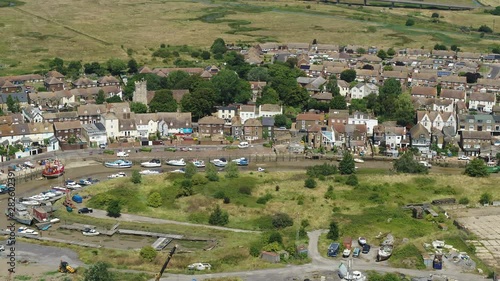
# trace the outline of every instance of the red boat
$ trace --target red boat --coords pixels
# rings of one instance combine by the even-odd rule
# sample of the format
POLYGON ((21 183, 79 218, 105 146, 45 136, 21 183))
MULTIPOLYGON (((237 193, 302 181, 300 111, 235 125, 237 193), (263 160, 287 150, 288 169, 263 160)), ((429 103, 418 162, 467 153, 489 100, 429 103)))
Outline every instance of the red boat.
POLYGON ((42 175, 47 178, 56 178, 63 175, 64 173, 64 165, 58 160, 53 160, 55 161, 50 161, 46 163, 44 168, 42 172, 42 175))

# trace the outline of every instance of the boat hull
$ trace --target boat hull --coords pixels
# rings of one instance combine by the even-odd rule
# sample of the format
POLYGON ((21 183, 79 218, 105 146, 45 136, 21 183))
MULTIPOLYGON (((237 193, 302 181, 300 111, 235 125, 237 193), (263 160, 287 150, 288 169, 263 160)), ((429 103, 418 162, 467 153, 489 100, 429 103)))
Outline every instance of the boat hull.
POLYGON ((168 162, 166 164, 170 166, 175 166, 182 167, 187 165, 184 163, 168 162))
POLYGON ((95 233, 87 233, 83 232, 81 233, 85 236, 97 236, 101 234, 97 232, 95 233))
POLYGON ((141 166, 147 168, 156 168, 161 167, 161 163, 151 163, 147 162, 145 163, 141 163, 141 166))
POLYGON ((393 254, 388 255, 382 254, 377 254, 377 260, 378 262, 388 260, 392 255, 393 254))
POLYGON ((105 165, 104 166, 108 168, 122 169, 131 168, 132 166, 132 164, 123 165, 119 165, 110 163, 105 163, 105 165))
POLYGON ((50 179, 55 178, 57 178, 63 175, 64 173, 64 171, 62 171, 54 173, 42 172, 42 175, 46 178, 50 179))

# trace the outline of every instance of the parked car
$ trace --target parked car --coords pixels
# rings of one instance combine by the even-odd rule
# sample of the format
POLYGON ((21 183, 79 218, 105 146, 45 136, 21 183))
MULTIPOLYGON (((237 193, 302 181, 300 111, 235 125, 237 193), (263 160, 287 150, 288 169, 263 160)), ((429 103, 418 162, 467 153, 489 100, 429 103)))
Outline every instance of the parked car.
POLYGON ((351 250, 347 248, 343 251, 342 255, 344 258, 348 258, 350 256, 351 252, 351 250))
POLYGON ((462 155, 458 157, 458 160, 470 160, 470 157, 469 157, 465 155, 462 155))
POLYGON ((363 244, 362 253, 364 254, 368 254, 370 252, 371 246, 367 244, 365 244, 364 246, 363 244))
POLYGON ((100 144, 99 147, 101 149, 105 149, 106 148, 106 144, 100 144))
POLYGON ((209 270, 211 269, 211 265, 208 263, 195 263, 188 266, 189 271, 190 270, 197 270, 201 271, 205 270, 209 270))
POLYGON ((80 214, 85 213, 93 213, 93 210, 94 209, 85 207, 78 210, 79 215, 80 214))
POLYGON ((359 257, 359 256, 361 252, 360 248, 356 247, 355 247, 353 251, 353 257, 359 257))

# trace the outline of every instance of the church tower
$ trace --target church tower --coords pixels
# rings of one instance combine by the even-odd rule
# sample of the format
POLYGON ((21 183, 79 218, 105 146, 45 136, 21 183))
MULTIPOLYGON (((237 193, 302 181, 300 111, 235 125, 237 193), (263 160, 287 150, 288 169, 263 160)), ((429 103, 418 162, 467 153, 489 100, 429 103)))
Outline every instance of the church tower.
POLYGON ((133 94, 133 102, 139 102, 144 104, 147 105, 147 81, 143 79, 139 81, 135 81, 135 90, 133 94))

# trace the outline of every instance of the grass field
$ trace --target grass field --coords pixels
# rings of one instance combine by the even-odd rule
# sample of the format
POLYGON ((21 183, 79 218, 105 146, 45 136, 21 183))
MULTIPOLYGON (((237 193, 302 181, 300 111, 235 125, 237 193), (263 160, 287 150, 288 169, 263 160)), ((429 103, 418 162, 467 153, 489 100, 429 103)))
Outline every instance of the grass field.
MULTIPOLYGON (((46 1, 26 0, 23 5, 0 8, 0 16, 3 20, 0 26, 0 34, 4 39, 0 44, 0 75, 27 72, 45 68, 47 60, 57 56, 67 60, 81 60, 85 63, 93 61, 105 61, 111 57, 128 58, 127 50, 131 50, 132 56, 142 64, 156 66, 166 64, 152 59, 151 53, 163 43, 173 45, 189 45, 201 48, 208 48, 216 37, 222 37, 228 42, 256 43, 268 41, 291 42, 311 42, 316 39, 321 43, 366 45, 424 48, 431 48, 435 43, 456 44, 466 51, 486 51, 498 42, 499 35, 492 35, 479 38, 478 32, 464 33, 460 30, 461 25, 476 28, 483 24, 492 25, 493 16, 480 11, 459 11, 404 9, 392 9, 381 7, 337 6, 313 2, 281 1, 180 1, 152 0, 141 2, 122 0, 109 5, 99 0, 80 2, 65 0, 46 1), (416 18, 416 26, 406 28, 404 24, 409 16, 416 18), (432 12, 438 12, 442 17, 439 23, 430 22, 432 12), (375 26, 378 32, 366 32, 369 26, 375 26)), ((472 1, 460 0, 457 4, 471 4, 472 1)), ((449 0, 432 0, 445 3, 449 0)))
MULTIPOLYGON (((272 231, 271 216, 279 212, 288 213, 294 221, 294 225, 281 231, 287 246, 307 241, 295 241, 295 234, 303 220, 309 221, 306 230, 327 228, 333 218, 339 223, 341 236, 364 236, 375 245, 383 239, 376 236, 380 233, 392 233, 398 241, 405 238, 420 251, 423 244, 438 239, 450 239, 461 242, 462 234, 442 214, 438 219, 448 225, 449 231, 441 231, 433 219, 416 220, 412 218, 411 211, 405 211, 400 208, 406 204, 428 202, 434 199, 453 197, 457 199, 467 197, 474 206, 483 192, 491 193, 494 199, 500 197, 495 178, 472 178, 460 175, 431 174, 423 176, 390 174, 386 171, 365 169, 358 172, 359 184, 354 187, 345 184, 346 177, 337 175, 327 177, 323 180, 317 180, 317 188, 309 189, 304 187, 305 174, 299 172, 249 173, 241 174, 237 179, 225 179, 221 173, 220 182, 206 182, 192 187, 196 195, 177 198, 184 175, 162 175, 145 177, 142 184, 134 185, 127 179, 119 179, 94 185, 79 194, 92 196, 86 206, 101 208, 114 197, 122 202, 124 212, 180 221, 207 224, 208 218, 216 203, 229 213, 229 227, 257 230, 272 231), (163 205, 158 208, 147 207, 147 198, 152 191, 158 191, 162 195, 163 205), (221 197, 228 197, 231 203, 223 204, 221 197), (330 185, 334 190, 326 196, 330 185)), ((268 266, 249 255, 248 250, 253 244, 262 242, 266 235, 217 231, 202 228, 169 225, 169 232, 201 237, 213 237, 222 242, 213 250, 183 255, 172 267, 182 273, 186 265, 200 258, 217 265, 216 271, 256 268, 260 266, 268 266), (238 257, 226 257, 229 252, 238 251, 238 257), (217 260, 231 260, 230 268, 217 260)), ((114 250, 110 256, 122 257, 119 261, 127 268, 150 268, 147 264, 142 263, 136 253, 114 250)), ((408 266, 408 255, 414 255, 415 248, 403 249, 391 262, 397 267, 408 266)), ((61 219, 96 225, 95 218, 61 212, 61 219)), ((121 227, 161 232, 165 226, 124 223, 121 227)), ((81 250, 85 261, 91 261, 99 257, 94 257, 91 250, 81 250)), ((329 242, 323 235, 320 240, 320 252, 325 253, 329 242)), ((98 221, 105 227, 110 228, 115 222, 111 219, 98 221)), ((415 267, 422 266, 417 260, 412 260, 410 264, 415 267)))

